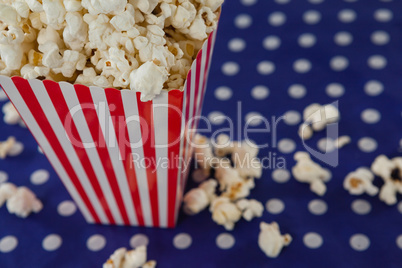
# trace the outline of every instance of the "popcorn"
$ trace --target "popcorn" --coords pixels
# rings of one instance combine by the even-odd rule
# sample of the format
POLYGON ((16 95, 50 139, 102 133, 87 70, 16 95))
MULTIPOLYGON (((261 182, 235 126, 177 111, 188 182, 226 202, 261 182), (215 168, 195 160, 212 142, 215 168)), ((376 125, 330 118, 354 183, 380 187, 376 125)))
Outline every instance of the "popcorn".
POLYGON ((67 78, 71 77, 75 74, 76 70, 82 70, 85 68, 86 62, 86 57, 82 54, 76 51, 72 50, 65 50, 64 53, 61 67, 53 69, 55 73, 62 73, 64 77, 68 77, 67 78))
POLYGON ((17 25, 18 23, 18 14, 16 10, 11 6, 3 4, 0 3, 0 14, 1 22, 7 25, 17 25))
POLYGON ((260 227, 260 231, 258 243, 260 248, 267 256, 271 258, 275 258, 279 255, 281 251, 284 246, 288 246, 291 242, 292 238, 289 234, 281 235, 280 231, 279 226, 275 221, 270 224, 263 222, 261 222, 260 227))
POLYGON ((134 6, 139 9, 142 13, 146 14, 150 14, 156 7, 159 1, 157 0, 133 0, 134 6))
POLYGON ((324 129, 328 124, 334 123, 339 121, 340 117, 339 110, 334 106, 329 104, 325 105, 321 105, 316 103, 314 103, 305 108, 303 115, 304 123, 300 126, 299 131, 299 136, 306 140, 312 137, 313 131, 320 131, 324 129))
POLYGON ((43 11, 45 11, 47 24, 57 30, 58 30, 62 29, 64 20, 65 20, 66 11, 63 5, 63 1, 61 0, 42 0, 43 11))
POLYGON ((156 261, 147 261, 147 250, 146 246, 140 246, 128 252, 126 248, 121 248, 117 249, 103 265, 103 268, 141 268, 139 267, 146 268, 152 268, 156 267, 156 261))
POLYGON ((194 152, 195 160, 197 161, 197 165, 203 170, 205 175, 209 175, 212 165, 211 161, 214 157, 211 146, 210 147, 209 139, 204 136, 197 134, 196 133, 193 143, 194 152))
POLYGON ((168 73, 165 68, 158 66, 152 61, 148 61, 135 70, 130 74, 130 85, 131 89, 141 93, 141 101, 145 102, 153 99, 156 95, 160 94, 164 84, 168 77, 168 73))
POLYGON ((135 11, 134 7, 130 4, 126 5, 126 10, 122 13, 113 17, 110 21, 110 23, 114 26, 116 30, 121 31, 127 31, 131 29, 134 26, 135 22, 134 15, 135 17, 135 11))
POLYGON ((82 0, 82 6, 88 10, 88 11, 91 15, 108 14, 118 14, 122 13, 127 4, 127 0, 116 0, 112 1, 106 0, 82 0))
POLYGON ((197 15, 192 24, 189 28, 188 34, 192 39, 199 40, 203 40, 208 37, 208 34, 212 32, 216 27, 216 16, 209 7, 203 7, 198 11, 197 15))
POLYGON ((84 68, 83 73, 84 74, 81 74, 77 77, 76 82, 83 85, 88 85, 88 86, 92 85, 93 80, 97 77, 96 70, 95 72, 94 68, 84 68))
POLYGON ((209 175, 204 173, 204 170, 202 169, 198 169, 194 171, 193 170, 192 177, 193 181, 197 183, 199 183, 205 181, 208 177, 209 175))
POLYGON ((56 43, 48 42, 44 44, 39 46, 39 50, 43 53, 42 64, 47 67, 52 68, 59 68, 63 63, 63 59, 61 55, 60 56, 60 52, 59 48, 56 43))
POLYGON ((5 141, 4 142, 0 142, 0 159, 5 159, 13 147, 15 145, 16 141, 15 137, 11 136, 5 141))
POLYGON ((25 1, 29 7, 32 12, 36 12, 38 13, 44 11, 42 4, 43 1, 41 0, 25 0, 25 1))
POLYGON ((341 148, 350 143, 351 141, 351 140, 350 136, 340 136, 342 137, 338 137, 335 141, 335 143, 334 143, 336 148, 341 148))
POLYGON ((343 185, 346 191, 347 189, 351 195, 360 195, 364 193, 366 193, 372 196, 376 195, 378 193, 378 189, 377 187, 373 185, 374 176, 369 169, 365 168, 358 168, 357 170, 348 174, 345 179, 343 185))
POLYGON ((2 192, 1 190, 4 186, 4 191, 9 194, 5 194, 7 202, 6 206, 10 214, 14 214, 19 217, 24 218, 28 217, 31 212, 37 213, 41 211, 43 207, 41 201, 37 199, 35 195, 32 191, 25 187, 19 187, 17 188, 13 185, 8 184, 4 184, 0 186, 0 192, 2 192))
POLYGON ((64 29, 63 34, 63 38, 65 43, 67 47, 73 50, 81 51, 85 45, 87 41, 88 35, 88 25, 84 22, 83 17, 79 12, 70 12, 66 14, 65 20, 66 22, 66 26, 64 29))
POLYGON ((14 184, 10 183, 4 183, 0 184, 0 207, 2 207, 7 200, 16 193, 17 189, 17 188, 14 184))
POLYGON ((214 152, 216 156, 221 157, 223 157, 232 154, 234 149, 234 142, 231 142, 229 136, 225 134, 221 134, 219 135, 218 135, 215 141, 214 152))
POLYGON ((64 0, 63 3, 65 8, 67 12, 77 12, 82 10, 84 8, 81 5, 81 1, 79 0, 64 0))
POLYGON ((296 180, 305 183, 309 183, 311 191, 312 191, 318 195, 323 196, 326 191, 326 186, 324 182, 327 182, 331 176, 330 172, 311 160, 309 154, 305 152, 298 152, 294 154, 294 158, 297 162, 295 166, 292 169, 292 173, 296 180))
POLYGON ((205 209, 215 197, 215 190, 217 186, 217 181, 211 179, 201 184, 198 188, 195 188, 186 193, 183 199, 184 205, 184 210, 187 214, 192 215, 196 214, 205 209))
POLYGON ((3 119, 6 124, 13 125, 19 124, 22 120, 19 115, 13 104, 11 102, 7 102, 7 103, 3 105, 2 110, 4 114, 4 115, 3 119))
POLYGON ((179 4, 173 13, 171 20, 171 23, 173 27, 179 30, 184 30, 189 27, 194 20, 197 14, 197 11, 195 7, 191 2, 187 1, 183 1, 183 2, 179 4))
POLYGON ((241 218, 242 214, 235 204, 230 201, 229 198, 225 197, 218 197, 213 201, 211 205, 210 210, 212 213, 212 218, 217 224, 222 225, 227 230, 233 230, 235 222, 236 223, 241 218))
POLYGON ((384 155, 379 155, 374 161, 371 167, 372 172, 383 179, 384 184, 381 188, 379 196, 380 200, 384 201, 388 205, 394 205, 397 201, 396 193, 402 193, 402 157, 396 157, 390 160, 384 155))
POLYGON ((257 217, 261 217, 263 213, 264 209, 263 205, 258 201, 254 199, 249 200, 245 199, 241 199, 236 202, 237 207, 242 211, 242 215, 245 220, 250 221, 254 218, 257 217))

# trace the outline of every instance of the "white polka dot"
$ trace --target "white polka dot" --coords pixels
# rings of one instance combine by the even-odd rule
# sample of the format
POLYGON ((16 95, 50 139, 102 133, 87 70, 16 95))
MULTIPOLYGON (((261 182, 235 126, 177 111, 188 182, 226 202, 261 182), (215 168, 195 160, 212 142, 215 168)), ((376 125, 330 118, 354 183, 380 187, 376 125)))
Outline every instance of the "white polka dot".
POLYGON ((280 12, 273 12, 273 13, 269 15, 268 20, 269 24, 273 26, 279 26, 283 25, 286 21, 286 15, 284 13, 280 12))
POLYGON ((335 143, 333 139, 329 138, 322 138, 318 141, 317 145, 318 149, 325 153, 333 151, 335 148, 335 143))
POLYGON ((351 209, 357 214, 362 215, 368 214, 371 210, 371 206, 369 202, 365 200, 361 199, 356 199, 358 200, 353 201, 351 205, 351 209))
POLYGON ((43 239, 42 244, 43 249, 47 251, 54 251, 58 249, 62 244, 62 239, 59 235, 55 234, 50 234, 43 239))
POLYGON ((275 0, 276 3, 281 4, 286 4, 290 2, 290 0, 275 0))
POLYGON ((173 240, 173 245, 178 249, 186 249, 190 247, 192 243, 192 239, 190 235, 185 233, 181 233, 177 235, 176 235, 173 240))
POLYGON ((266 210, 271 214, 279 214, 284 211, 285 207, 285 204, 279 199, 274 198, 269 200, 266 203, 266 210))
POLYGON ((344 93, 345 91, 344 86, 338 83, 330 83, 326 88, 326 92, 328 96, 335 98, 341 97, 344 93))
POLYGON ((325 0, 308 0, 310 3, 315 4, 319 4, 323 2, 325 0))
POLYGON ((343 0, 346 2, 357 2, 359 0, 343 0))
POLYGON ((239 14, 235 19, 235 24, 237 28, 242 29, 248 28, 252 23, 252 17, 246 14, 239 14))
POLYGON ((374 14, 374 18, 379 22, 386 22, 390 21, 393 17, 393 12, 387 9, 377 9, 374 14))
POLYGON ((330 61, 330 66, 332 70, 337 71, 342 71, 346 69, 349 65, 349 62, 347 58, 343 56, 334 56, 330 61))
POLYGON ((8 98, 5 92, 1 89, 0 90, 0 101, 4 101, 9 99, 8 98))
POLYGON ((390 37, 388 33, 384 31, 376 31, 372 33, 371 38, 372 43, 376 45, 384 45, 388 43, 390 39, 390 37))
POLYGON ((95 234, 97 235, 91 235, 93 236, 89 237, 86 243, 87 248, 90 250, 95 252, 98 251, 102 250, 106 245, 106 241, 105 237, 99 234, 95 234))
POLYGON ((312 66, 310 61, 309 61, 306 59, 299 59, 294 62, 293 67, 294 70, 299 73, 306 73, 310 71, 312 66))
POLYGON ((369 67, 377 70, 385 68, 387 64, 387 60, 384 56, 378 55, 373 55, 368 58, 368 62, 367 62, 369 67))
POLYGON ((265 99, 269 96, 270 92, 268 88, 264 86, 260 85, 256 86, 252 89, 251 94, 254 99, 261 100, 265 99))
POLYGON ((286 112, 284 115, 284 122, 289 125, 297 125, 301 120, 301 116, 299 112, 293 110, 286 112))
POLYGON ((149 240, 147 236, 143 234, 137 234, 131 237, 130 242, 129 242, 131 247, 134 248, 141 246, 148 246, 149 242, 149 240))
POLYGON ((341 10, 338 14, 338 18, 341 22, 345 23, 349 23, 353 22, 356 18, 356 12, 350 9, 343 9, 345 10, 341 10))
POLYGON ((35 185, 38 185, 46 183, 48 181, 49 177, 50 176, 48 171, 43 169, 40 169, 31 174, 30 179, 31 183, 35 185))
POLYGON ((382 93, 384 89, 384 88, 383 84, 379 81, 373 80, 369 80, 365 85, 364 89, 366 94, 370 96, 376 96, 382 93))
POLYGON ((257 0, 241 0, 241 3, 246 6, 251 6, 257 3, 257 0))
POLYGON ((60 215, 66 217, 73 215, 76 212, 77 208, 74 202, 72 201, 67 200, 62 202, 58 205, 57 210, 59 214, 60 215))
POLYGON ((223 233, 219 235, 218 236, 216 239, 216 243, 218 247, 218 248, 223 249, 229 249, 233 247, 235 243, 235 239, 231 234, 227 233, 223 233))
POLYGON ((219 125, 225 122, 226 118, 226 117, 223 113, 216 111, 214 111, 208 114, 208 118, 211 124, 215 125, 219 125))
POLYGON ((300 35, 298 39, 298 43, 301 47, 308 48, 314 46, 316 43, 316 37, 312 34, 309 33, 305 33, 305 34, 300 35))
POLYGON ((323 243, 323 238, 318 233, 312 232, 308 232, 310 233, 305 234, 303 238, 303 242, 307 248, 315 249, 321 247, 323 243))
POLYGON ((269 61, 261 61, 257 66, 257 70, 260 74, 264 75, 268 75, 274 72, 275 71, 275 67, 274 63, 273 63, 269 61))
POLYGON ((233 38, 235 39, 231 39, 228 44, 228 48, 233 52, 240 52, 244 50, 246 46, 246 42, 242 39, 238 38, 233 38))
POLYGON ((283 139, 279 141, 278 146, 278 150, 281 152, 286 154, 294 152, 296 148, 296 145, 294 141, 290 139, 283 139))
POLYGON ((231 98, 233 94, 232 90, 228 87, 222 86, 217 88, 214 93, 216 98, 219 100, 225 101, 230 99, 231 98))
POLYGON ((358 146, 361 151, 368 153, 372 152, 376 150, 378 145, 377 146, 377 142, 373 139, 369 137, 363 137, 365 138, 361 138, 358 142, 358 146))
POLYGON ((19 155, 23 152, 24 148, 24 144, 18 141, 14 144, 14 145, 10 150, 8 153, 9 156, 15 157, 19 155))
POLYGON ((295 85, 291 85, 288 90, 288 93, 290 97, 297 99, 303 98, 306 94, 306 89, 303 85, 297 84, 293 84, 295 85))
POLYGON ((312 214, 317 215, 322 215, 326 213, 328 208, 327 209, 327 205, 325 201, 318 199, 313 199, 315 200, 311 200, 308 205, 308 209, 312 214))
POLYGON ((349 242, 351 247, 355 250, 358 251, 365 251, 370 245, 370 241, 368 237, 366 235, 362 234, 356 234, 351 237, 349 242))
POLYGON ((377 110, 373 109, 366 109, 361 113, 361 117, 362 121, 369 124, 373 124, 377 123, 381 119, 381 115, 377 110))
POLYGON ((402 215, 402 202, 401 200, 398 204, 398 210, 402 215))
POLYGON ((0 171, 0 184, 6 182, 8 179, 8 174, 4 171, 0 171))
POLYGON ((288 170, 284 169, 277 169, 272 172, 272 178, 275 182, 280 183, 286 183, 290 178, 290 172, 288 170))
POLYGON ((38 144, 38 148, 37 148, 39 153, 43 154, 43 151, 39 145, 38 144))
POLYGON ((11 252, 12 251, 17 247, 18 243, 18 239, 14 236, 4 236, 0 241, 0 252, 5 253, 11 252))
POLYGON ((267 36, 263 41, 263 47, 268 50, 274 50, 280 47, 281 43, 281 41, 279 37, 275 36, 267 36))
POLYGON ((307 24, 317 24, 321 19, 321 15, 318 11, 312 10, 308 10, 310 11, 306 11, 303 15, 303 21, 307 24))
POLYGON ((240 68, 238 64, 234 62, 227 62, 222 65, 222 71, 225 75, 229 76, 233 76, 237 74, 239 72, 240 68))
POLYGON ((250 126, 256 126, 260 125, 263 121, 264 117, 260 114, 255 112, 251 112, 247 114, 246 114, 245 118, 246 124, 248 124, 250 126))
POLYGON ((402 234, 398 236, 396 240, 396 243, 399 248, 402 249, 402 234))
POLYGON ((337 45, 342 46, 346 46, 351 44, 353 40, 353 36, 350 33, 346 32, 338 32, 334 37, 334 41, 337 45))

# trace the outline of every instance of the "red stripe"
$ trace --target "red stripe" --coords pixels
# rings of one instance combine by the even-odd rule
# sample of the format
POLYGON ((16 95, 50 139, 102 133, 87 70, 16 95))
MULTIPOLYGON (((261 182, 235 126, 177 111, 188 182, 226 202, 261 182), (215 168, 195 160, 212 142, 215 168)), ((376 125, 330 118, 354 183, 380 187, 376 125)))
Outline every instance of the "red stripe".
POLYGON ((96 223, 100 223, 100 220, 82 186, 71 164, 50 124, 47 119, 45 114, 34 93, 33 92, 31 87, 27 80, 19 77, 13 77, 12 79, 20 94, 37 123, 46 137, 53 150, 59 159, 60 163, 62 164, 70 179, 76 188, 96 223))
POLYGON ((91 93, 88 87, 81 85, 74 85, 77 96, 81 105, 81 108, 84 115, 90 131, 102 164, 118 206, 122 216, 124 224, 128 225, 130 224, 124 202, 119 189, 117 180, 107 147, 101 128, 95 106, 92 98, 91 93))
POLYGON ((74 121, 72 120, 70 112, 61 90, 59 84, 51 81, 44 81, 45 88, 56 110, 68 136, 78 156, 92 186, 103 208, 108 219, 111 224, 115 224, 112 214, 98 180, 86 151, 83 147, 83 143, 79 134, 76 126, 74 121))
POLYGON ((140 121, 141 131, 143 146, 145 162, 147 166, 146 172, 151 206, 153 222, 153 227, 159 227, 159 215, 158 196, 157 177, 157 173, 155 161, 156 161, 155 142, 154 132, 153 111, 153 101, 143 102, 140 99, 140 93, 137 93, 137 103, 140 121))
POLYGON ((177 185, 178 181, 178 170, 180 147, 180 140, 182 116, 183 100, 183 93, 177 90, 173 90, 168 93, 169 94, 168 127, 168 145, 169 143, 168 152, 169 165, 168 172, 168 227, 172 228, 175 226, 176 210, 177 185))
POLYGON ((143 213, 139 194, 139 190, 135 170, 128 132, 121 92, 114 89, 106 89, 105 92, 109 107, 114 105, 113 110, 111 107, 110 112, 116 135, 118 143, 123 165, 128 179, 128 183, 130 190, 134 208, 135 208, 139 226, 145 226, 143 213))

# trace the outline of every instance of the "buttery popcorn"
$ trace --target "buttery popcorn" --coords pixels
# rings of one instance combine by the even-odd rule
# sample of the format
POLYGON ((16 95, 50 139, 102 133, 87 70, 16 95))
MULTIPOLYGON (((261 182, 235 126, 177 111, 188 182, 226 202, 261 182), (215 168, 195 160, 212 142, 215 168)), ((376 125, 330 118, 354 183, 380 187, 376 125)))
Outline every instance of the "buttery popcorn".
POLYGON ((250 221, 254 218, 257 217, 261 217, 263 213, 264 209, 262 203, 254 199, 249 200, 245 199, 241 199, 236 202, 237 207, 242 211, 242 215, 245 220, 250 221))
POLYGON ((260 232, 258 242, 260 248, 267 256, 271 258, 275 258, 279 255, 281 251, 284 246, 288 246, 292 241, 292 237, 288 234, 282 235, 280 232, 279 225, 275 222, 268 224, 264 222, 261 222, 260 227, 260 232))
POLYGON ((126 248, 121 248, 117 249, 103 265, 103 268, 156 268, 156 261, 147 261, 147 250, 146 246, 140 246, 128 252, 126 248))
POLYGON ((224 0, 184 0, 176 1, 154 0, 118 0, 114 1, 102 0, 27 0, 23 1, 0 1, 0 75, 13 76, 21 76, 27 79, 37 78, 76 83, 121 89, 130 89, 141 93, 141 101, 150 101, 163 90, 183 89, 186 77, 191 65, 203 43, 211 32, 216 29, 220 6, 224 0))
POLYGON ((378 189, 377 187, 373 185, 374 176, 373 174, 369 169, 365 168, 358 168, 357 170, 348 174, 345 179, 343 185, 345 189, 345 190, 349 191, 350 194, 355 195, 360 195, 364 193, 366 193, 372 196, 376 195, 378 193, 378 189))
POLYGON ((186 193, 183 199, 183 204, 184 202, 183 208, 186 213, 190 215, 196 214, 203 210, 213 201, 216 196, 215 191, 217 184, 216 180, 211 179, 204 182, 197 188, 195 188, 186 193))
POLYGON ((304 152, 295 152, 294 158, 297 162, 295 166, 292 169, 292 173, 297 181, 305 183, 309 183, 311 191, 312 191, 318 195, 323 196, 326 191, 326 187, 325 183, 330 179, 331 175, 329 171, 323 168, 318 164, 313 161, 310 157, 308 153, 304 152))
POLYGON ((239 221, 242 215, 241 211, 238 208, 235 204, 231 202, 229 198, 225 197, 218 197, 213 201, 211 205, 210 210, 212 213, 212 218, 217 224, 221 225, 227 230, 233 230, 236 222, 239 221))
POLYGON ((374 174, 381 177, 385 183, 381 188, 379 195, 380 200, 384 202, 388 205, 392 205, 397 203, 397 193, 402 193, 402 157, 397 157, 390 159, 384 155, 379 155, 374 161, 371 166, 371 169, 374 174))

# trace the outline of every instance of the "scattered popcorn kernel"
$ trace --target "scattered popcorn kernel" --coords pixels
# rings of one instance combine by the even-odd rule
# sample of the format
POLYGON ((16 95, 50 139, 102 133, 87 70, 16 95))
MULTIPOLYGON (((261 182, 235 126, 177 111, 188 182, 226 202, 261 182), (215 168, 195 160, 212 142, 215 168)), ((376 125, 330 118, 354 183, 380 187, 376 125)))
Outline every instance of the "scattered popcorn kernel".
POLYGON ((365 168, 358 168, 356 171, 349 173, 346 177, 344 181, 344 186, 345 190, 348 190, 350 194, 355 195, 360 195, 364 193, 366 193, 372 196, 376 195, 378 193, 378 189, 377 187, 373 185, 374 176, 369 169, 365 168))
POLYGON ((331 175, 329 171, 323 168, 318 164, 312 161, 308 153, 304 152, 295 152, 294 158, 297 162, 295 166, 292 169, 292 173, 297 181, 305 183, 309 183, 311 191, 321 196, 325 194, 326 190, 326 186, 324 182, 328 181, 331 175))
POLYGON ((397 157, 390 159, 384 155, 379 155, 374 161, 371 167, 371 169, 375 175, 379 176, 384 180, 384 184, 381 188, 379 195, 380 200, 385 202, 388 206, 397 203, 397 193, 402 193, 402 157, 397 157))
POLYGON ((245 199, 241 199, 236 202, 237 207, 242 211, 242 215, 245 220, 250 221, 254 218, 257 217, 261 217, 263 213, 264 209, 262 203, 254 199, 249 200, 245 199))
POLYGON ((313 135, 313 131, 320 131, 324 129, 328 125, 339 121, 340 115, 338 108, 330 104, 325 105, 321 105, 316 103, 313 103, 305 108, 303 115, 304 123, 300 126, 299 131, 299 136, 305 140, 309 139, 313 135))
POLYGON ((9 153, 11 149, 12 149, 16 142, 16 141, 15 137, 10 136, 6 141, 2 142, 0 142, 0 159, 5 159, 9 153))
POLYGON ((14 184, 10 183, 4 183, 0 184, 0 207, 2 207, 7 200, 16 193, 17 189, 17 188, 14 184))
POLYGON ((194 138, 193 144, 194 152, 195 159, 197 162, 198 167, 203 170, 205 175, 208 175, 212 166, 212 165, 211 161, 214 157, 210 143, 208 138, 199 134, 196 134, 194 138))
POLYGON ((4 114, 4 115, 3 119, 5 123, 11 125, 15 125, 21 122, 22 120, 19 115, 13 104, 11 102, 7 102, 7 103, 3 105, 2 110, 4 114))
POLYGON ((215 190, 217 186, 217 181, 211 179, 201 184, 198 188, 195 188, 186 193, 183 199, 184 204, 183 208, 186 213, 190 215, 194 215, 200 212, 206 208, 215 197, 215 190))
POLYGON ((211 205, 210 210, 212 213, 212 218, 217 224, 221 225, 227 230, 233 230, 235 223, 241 218, 242 214, 235 204, 230 201, 229 198, 225 197, 218 197, 213 201, 211 205))
POLYGON ((37 199, 35 195, 32 191, 25 187, 18 187, 16 192, 7 200, 7 208, 10 214, 14 214, 19 217, 24 218, 28 217, 32 212, 37 213, 41 211, 43 207, 41 201, 37 199))
POLYGON ((341 148, 350 143, 351 143, 351 139, 350 136, 340 136, 342 137, 338 137, 335 141, 335 147, 337 148, 341 148))
POLYGON ((300 125, 298 133, 300 137, 304 140, 306 140, 310 139, 313 135, 313 130, 308 124, 304 123, 300 125))
POLYGON ((279 225, 275 222, 268 224, 264 222, 261 222, 260 227, 260 231, 258 243, 260 248, 267 256, 271 258, 275 258, 279 255, 281 251, 284 246, 288 246, 292 241, 292 237, 288 234, 282 235, 280 232, 279 225))
POLYGON ((156 261, 147 261, 147 250, 146 246, 141 246, 129 251, 125 248, 121 248, 117 249, 103 265, 103 268, 152 268, 156 267, 156 261))

